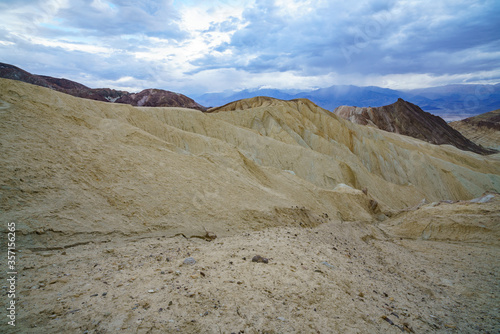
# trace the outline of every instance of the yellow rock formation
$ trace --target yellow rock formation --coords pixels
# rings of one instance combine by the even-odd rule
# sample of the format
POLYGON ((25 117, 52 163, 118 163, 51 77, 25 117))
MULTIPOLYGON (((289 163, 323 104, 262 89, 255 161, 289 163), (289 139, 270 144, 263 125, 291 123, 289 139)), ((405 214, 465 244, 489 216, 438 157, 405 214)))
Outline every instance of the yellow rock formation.
POLYGON ((415 139, 356 125, 342 119, 306 100, 284 101, 260 97, 236 102, 206 113, 182 108, 142 108, 85 100, 20 82, 2 79, 0 83, 1 99, 5 106, 0 110, 2 150, 0 154, 1 182, 10 195, 2 198, 3 219, 23 221, 23 233, 48 233, 47 243, 71 242, 117 232, 126 234, 162 230, 167 234, 203 235, 205 227, 218 235, 284 224, 296 224, 305 213, 311 224, 318 224, 326 219, 366 221, 416 205, 424 198, 429 202, 443 200, 465 200, 480 196, 484 191, 500 191, 500 162, 496 160, 447 146, 437 147, 415 139), (338 184, 344 184, 353 190, 347 191, 338 184))
MULTIPOLYGON (((499 332, 498 304, 500 213, 500 160, 497 156, 482 156, 450 146, 435 146, 412 138, 350 123, 306 100, 282 101, 265 97, 234 102, 206 113, 191 109, 135 107, 81 99, 22 82, 0 79, 0 219, 3 227, 14 221, 16 229, 16 269, 19 273, 16 288, 16 328, 0 322, 0 333, 51 333, 103 332, 146 333, 360 333, 499 332), (250 261, 257 254, 269 260, 263 264, 250 261)), ((0 244, 7 245, 6 233, 1 233, 0 244)))

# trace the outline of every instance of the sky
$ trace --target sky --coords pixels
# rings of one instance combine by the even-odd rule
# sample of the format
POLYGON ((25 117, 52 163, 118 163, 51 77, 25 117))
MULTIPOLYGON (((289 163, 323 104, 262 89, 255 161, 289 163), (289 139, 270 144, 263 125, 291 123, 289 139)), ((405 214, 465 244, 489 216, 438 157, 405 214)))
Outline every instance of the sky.
POLYGON ((353 0, 349 1, 325 0, 185 0, 0 0, 0 62, 12 64, 32 73, 67 78, 94 88, 107 87, 135 92, 148 88, 160 88, 189 95, 232 90, 267 88, 304 90, 339 85, 377 86, 395 89, 409 89, 460 83, 500 83, 500 0, 353 0))

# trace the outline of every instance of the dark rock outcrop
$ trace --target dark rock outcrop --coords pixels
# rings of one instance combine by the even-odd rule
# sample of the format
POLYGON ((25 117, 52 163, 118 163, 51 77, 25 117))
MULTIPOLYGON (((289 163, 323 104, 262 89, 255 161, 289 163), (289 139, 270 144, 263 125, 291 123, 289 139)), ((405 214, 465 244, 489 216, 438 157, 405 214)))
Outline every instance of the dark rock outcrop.
POLYGON ((186 96, 181 94, 169 91, 157 89, 146 89, 138 93, 127 94, 117 99, 115 103, 120 103, 129 104, 134 106, 157 107, 182 107, 204 111, 207 109, 186 96))
POLYGON ((498 109, 493 111, 482 114, 472 117, 467 118, 460 121, 450 123, 450 125, 454 125, 462 123, 465 124, 473 125, 486 128, 495 130, 500 131, 500 109, 498 109))
POLYGON ((47 80, 40 76, 34 75, 15 66, 8 64, 0 63, 0 77, 8 79, 16 80, 32 84, 44 87, 55 89, 55 85, 50 84, 47 80))
POLYGON ((65 92, 69 94, 78 97, 94 100, 106 102, 114 102, 121 97, 131 94, 125 91, 116 90, 108 88, 99 88, 95 89, 80 90, 74 89, 65 92))
POLYGON ((441 118, 424 111, 419 107, 402 99, 398 99, 398 101, 390 105, 379 107, 372 107, 364 108, 345 106, 340 106, 333 111, 338 116, 358 124, 373 126, 385 131, 392 132, 413 137, 419 139, 438 145, 447 144, 452 145, 462 150, 466 150, 481 154, 491 154, 496 152, 485 148, 472 142, 450 126, 441 118))
POLYGON ((63 78, 54 78, 49 76, 35 75, 30 73, 10 64, 0 63, 0 77, 3 78, 21 81, 32 84, 48 88, 74 96, 82 98, 106 102, 114 102, 128 104, 135 106, 166 107, 180 107, 189 108, 206 111, 206 108, 186 96, 181 94, 159 89, 146 89, 139 93, 130 93, 126 91, 117 90, 109 88, 101 88, 93 89, 79 83, 63 78))

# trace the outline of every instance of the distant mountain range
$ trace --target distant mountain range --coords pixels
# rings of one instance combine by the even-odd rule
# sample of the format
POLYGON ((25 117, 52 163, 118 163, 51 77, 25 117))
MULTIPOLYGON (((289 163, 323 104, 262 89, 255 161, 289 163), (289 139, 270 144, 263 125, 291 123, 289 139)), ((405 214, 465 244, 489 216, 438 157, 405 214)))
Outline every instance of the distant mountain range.
POLYGON ((490 85, 468 84, 464 85, 451 85, 421 89, 405 90, 394 90, 372 86, 362 87, 347 85, 338 85, 309 91, 299 92, 295 90, 260 89, 233 92, 213 93, 191 96, 202 105, 213 107, 220 106, 237 100, 259 96, 267 96, 285 100, 304 98, 308 99, 328 110, 332 111, 336 108, 343 105, 361 107, 378 107, 394 103, 400 98, 419 106, 425 111, 441 117, 448 121, 463 119, 500 108, 500 84, 490 85))
POLYGON ((41 75, 32 74, 12 65, 0 63, 0 77, 17 80, 49 88, 75 96, 100 101, 130 104, 136 106, 143 106, 162 107, 162 106, 191 108, 206 111, 208 107, 218 107, 234 101, 260 96, 266 96, 284 100, 290 100, 300 98, 308 99, 325 109, 332 111, 340 106, 371 107, 380 107, 394 103, 400 98, 419 106, 422 110, 441 117, 447 121, 456 121, 491 111, 500 108, 500 84, 490 85, 467 84, 463 85, 451 85, 421 89, 405 90, 395 90, 373 86, 361 87, 349 85, 339 85, 308 91, 268 89, 257 89, 195 95, 188 97, 182 94, 160 89, 147 89, 137 93, 131 93, 124 91, 107 88, 91 88, 70 80, 41 75))

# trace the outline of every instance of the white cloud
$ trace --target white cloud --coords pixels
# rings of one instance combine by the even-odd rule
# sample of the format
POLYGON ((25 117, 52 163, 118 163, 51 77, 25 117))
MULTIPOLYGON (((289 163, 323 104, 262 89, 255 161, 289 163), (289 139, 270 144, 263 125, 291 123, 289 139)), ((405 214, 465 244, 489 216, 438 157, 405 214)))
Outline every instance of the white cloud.
POLYGON ((111 12, 116 11, 116 5, 115 5, 112 3, 106 1, 100 0, 93 0, 90 6, 100 11, 105 12, 111 12))
POLYGON ((154 87, 180 91, 184 93, 262 87, 306 89, 341 84, 374 85, 391 88, 410 88, 449 83, 469 82, 486 75, 491 81, 500 80, 500 22, 500 3, 494 0, 460 1, 412 1, 378 0, 352 2, 323 0, 219 0, 213 1, 191 0, 180 1, 126 0, 28 0, 21 2, 6 0, 0 3, 0 60, 43 74, 66 77, 73 80, 81 79, 90 87, 105 86, 140 89, 154 87))
POLYGON ((91 54, 99 54, 105 56, 109 56, 113 54, 116 50, 111 49, 107 47, 95 45, 70 42, 54 40, 38 37, 32 37, 28 40, 34 45, 40 45, 48 47, 61 48, 70 51, 79 51, 91 54))

